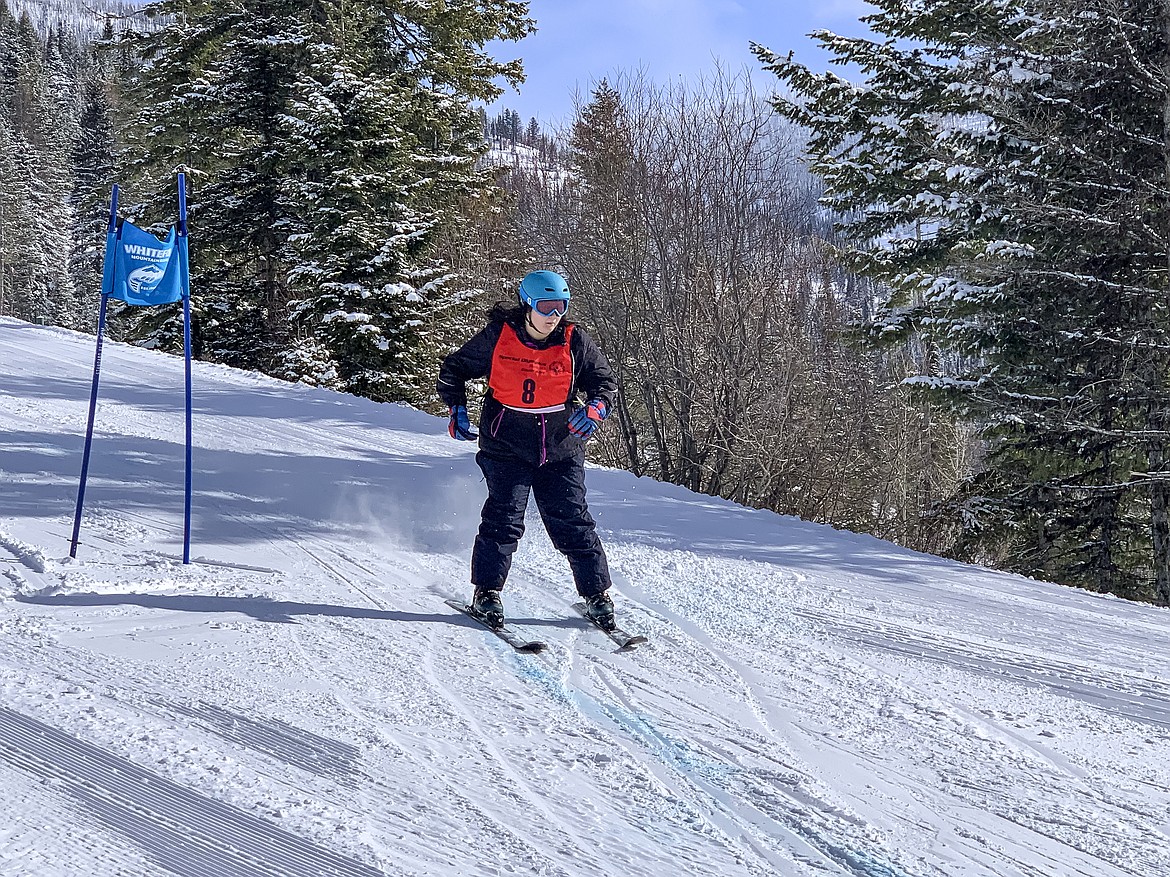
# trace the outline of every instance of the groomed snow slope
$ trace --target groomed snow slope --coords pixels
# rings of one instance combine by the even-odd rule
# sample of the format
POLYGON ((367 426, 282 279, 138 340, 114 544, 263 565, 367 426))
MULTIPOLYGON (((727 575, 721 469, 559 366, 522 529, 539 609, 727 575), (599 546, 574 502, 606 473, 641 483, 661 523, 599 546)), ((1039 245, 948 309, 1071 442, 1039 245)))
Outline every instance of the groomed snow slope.
POLYGON ((912 553, 887 543, 729 504, 612 470, 589 469, 590 499, 614 568, 619 618, 653 644, 626 654, 572 613, 568 569, 533 518, 505 598, 516 627, 551 644, 543 656, 520 655, 443 603, 467 592, 467 556, 484 490, 469 447, 449 441, 442 419, 207 364, 196 364, 193 565, 182 566, 182 360, 121 345, 107 345, 81 547, 76 562, 67 559, 95 342, 77 333, 0 320, 0 875, 271 877, 386 875, 850 875, 854 877, 1120 877, 1170 874, 1170 613, 912 553))

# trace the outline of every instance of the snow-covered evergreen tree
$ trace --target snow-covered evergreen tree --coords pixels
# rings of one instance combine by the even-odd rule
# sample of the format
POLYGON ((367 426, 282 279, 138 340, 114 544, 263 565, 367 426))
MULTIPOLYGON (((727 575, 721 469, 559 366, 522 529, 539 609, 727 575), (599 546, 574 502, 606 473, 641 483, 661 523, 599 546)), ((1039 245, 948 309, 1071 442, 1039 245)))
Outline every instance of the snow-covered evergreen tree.
POLYGON ((5 114, 0 113, 0 314, 7 315, 15 313, 13 299, 13 273, 11 269, 21 250, 21 220, 14 208, 16 201, 16 164, 15 159, 16 139, 5 114))
POLYGON ((0 92, 0 112, 6 129, 0 138, 6 172, 0 186, 0 247, 3 251, 4 305, 7 312, 28 319, 65 322, 75 303, 73 286, 67 269, 71 212, 67 197, 71 170, 67 159, 74 127, 73 78, 59 50, 61 43, 50 35, 43 40, 26 12, 17 22, 5 9, 0 9, 0 79, 5 84, 0 92))
POLYGON ((48 35, 45 42, 43 69, 44 86, 38 111, 37 150, 40 167, 38 175, 44 199, 39 208, 37 242, 44 255, 47 271, 49 305, 44 313, 53 324, 81 327, 82 307, 81 292, 75 287, 69 267, 75 226, 73 149, 77 138, 80 103, 78 91, 78 46, 59 30, 48 35), (46 241, 57 242, 46 246, 46 241))
POLYGON ((17 251, 16 236, 18 221, 14 213, 12 188, 15 176, 15 135, 11 122, 11 111, 14 84, 11 76, 15 24, 6 0, 0 0, 0 314, 11 314, 11 285, 9 277, 9 268, 17 251))
POLYGON ((531 26, 523 2, 421 2, 409 6, 292 0, 247 0, 243 2, 165 0, 154 8, 170 22, 160 33, 138 40, 147 65, 131 94, 139 113, 133 121, 130 145, 151 217, 165 220, 170 196, 165 180, 180 166, 192 173, 192 258, 203 355, 382 399, 421 399, 430 393, 419 373, 426 338, 419 328, 441 300, 445 270, 427 257, 427 244, 437 223, 448 220, 462 198, 487 183, 473 168, 483 142, 471 101, 491 99, 499 92, 494 77, 519 78, 518 65, 493 61, 482 49, 491 39, 519 39, 531 26))
MULTIPOLYGON (((91 55, 104 30, 107 44, 114 33, 140 23, 141 17, 130 13, 138 6, 119 0, 0 0, 0 305, 0 310, 26 319, 43 320, 79 328, 92 328, 98 290, 93 274, 104 237, 104 215, 99 230, 85 225, 93 209, 103 214, 115 175, 109 161, 110 143, 81 143, 88 122, 83 117, 87 94, 92 107, 93 87, 111 78, 110 63, 97 64, 91 55), (105 159, 93 152, 100 147, 106 150, 105 159), (90 267, 78 272, 83 261, 90 267)), ((108 120, 98 139, 113 137, 108 120)))
POLYGON ((1022 572, 1106 591, 1170 602, 1164 451, 1169 370, 1167 294, 1167 133, 1162 112, 1168 101, 1167 9, 1161 0, 1011 0, 903 2, 880 0, 880 11, 866 19, 879 39, 819 38, 839 59, 862 68, 864 85, 819 73, 759 48, 758 54, 792 90, 776 107, 810 129, 809 155, 853 245, 853 267, 890 285, 894 295, 872 328, 884 340, 916 336, 926 344, 958 355, 959 368, 918 378, 981 428, 989 451, 982 471, 969 485, 959 505, 981 555, 1022 572))
POLYGON ((72 159, 75 170, 72 200, 75 207, 73 234, 74 247, 70 255, 70 269, 78 300, 77 310, 72 322, 80 329, 93 329, 102 275, 105 239, 108 221, 108 205, 113 182, 117 179, 114 153, 116 140, 110 82, 102 65, 93 64, 83 82, 82 105, 72 159))

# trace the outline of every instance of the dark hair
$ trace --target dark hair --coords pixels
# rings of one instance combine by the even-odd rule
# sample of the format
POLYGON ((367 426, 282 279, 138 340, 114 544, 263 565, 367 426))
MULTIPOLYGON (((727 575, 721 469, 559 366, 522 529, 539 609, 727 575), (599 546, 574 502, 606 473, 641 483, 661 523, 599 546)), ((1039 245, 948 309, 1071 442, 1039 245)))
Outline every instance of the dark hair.
POLYGON ((498 300, 486 313, 489 322, 503 321, 518 324, 522 323, 527 310, 527 306, 498 300))

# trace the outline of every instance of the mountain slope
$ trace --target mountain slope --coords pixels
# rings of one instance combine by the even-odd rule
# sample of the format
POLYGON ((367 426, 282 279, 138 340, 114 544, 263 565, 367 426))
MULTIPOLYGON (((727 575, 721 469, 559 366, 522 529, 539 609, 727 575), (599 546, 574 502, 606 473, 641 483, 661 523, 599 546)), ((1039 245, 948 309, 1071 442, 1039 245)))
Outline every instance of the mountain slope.
POLYGON ((918 555, 884 542, 737 506, 611 470, 589 470, 590 499, 615 571, 619 618, 653 644, 624 654, 572 612, 568 570, 534 518, 516 559, 506 605, 517 627, 552 646, 543 656, 521 656, 442 602, 466 594, 467 556, 484 490, 470 448, 447 440, 444 422, 414 411, 196 364, 194 564, 182 566, 182 360, 119 345, 107 346, 79 559, 67 559, 88 398, 93 338, 0 318, 0 837, 0 875, 667 875, 993 876, 1170 874, 1170 614, 1159 610, 918 555))
POLYGON ((142 16, 137 14, 143 3, 132 0, 4 0, 13 18, 18 20, 26 13, 34 26, 44 35, 53 30, 63 29, 67 32, 89 39, 101 35, 108 21, 116 34, 130 27, 142 28, 153 26, 142 16))

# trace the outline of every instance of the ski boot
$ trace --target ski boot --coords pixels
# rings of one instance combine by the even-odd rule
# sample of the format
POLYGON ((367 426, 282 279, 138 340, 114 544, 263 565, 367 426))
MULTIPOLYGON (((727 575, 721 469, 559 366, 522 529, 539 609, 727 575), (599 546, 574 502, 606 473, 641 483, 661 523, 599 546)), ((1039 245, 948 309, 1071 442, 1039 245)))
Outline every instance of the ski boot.
POLYGON ((471 605, 472 610, 481 617, 490 627, 497 628, 504 626, 504 609, 500 590, 482 589, 477 589, 474 594, 473 601, 471 605))
POLYGON ((602 592, 585 598, 586 614, 601 628, 608 631, 613 630, 616 626, 613 601, 606 592, 602 592))

